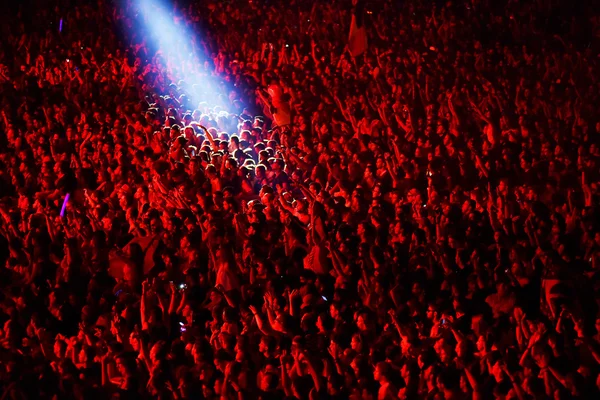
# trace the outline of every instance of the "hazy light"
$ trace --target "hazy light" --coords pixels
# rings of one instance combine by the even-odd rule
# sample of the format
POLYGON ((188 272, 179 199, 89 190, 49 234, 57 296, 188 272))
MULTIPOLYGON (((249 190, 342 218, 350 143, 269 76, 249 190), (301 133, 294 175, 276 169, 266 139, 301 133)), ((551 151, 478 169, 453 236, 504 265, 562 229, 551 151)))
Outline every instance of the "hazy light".
POLYGON ((183 92, 187 94, 194 108, 203 103, 210 107, 218 106, 229 112, 227 97, 231 88, 222 78, 214 74, 214 64, 212 59, 204 52, 199 35, 183 17, 183 14, 178 11, 169 0, 135 0, 142 19, 144 39, 152 45, 148 48, 157 50, 156 54, 151 54, 150 57, 159 55, 161 65, 171 80, 177 84, 183 92))

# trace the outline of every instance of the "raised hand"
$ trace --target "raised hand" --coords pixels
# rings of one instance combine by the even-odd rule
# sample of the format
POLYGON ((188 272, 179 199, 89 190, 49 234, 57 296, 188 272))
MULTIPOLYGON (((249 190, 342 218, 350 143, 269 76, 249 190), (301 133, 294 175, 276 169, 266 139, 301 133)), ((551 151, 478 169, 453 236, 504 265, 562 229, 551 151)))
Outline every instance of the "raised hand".
POLYGON ((279 357, 282 365, 288 360, 289 355, 287 350, 283 349, 281 352, 279 357))
POLYGON ((541 334, 539 332, 535 332, 530 338, 528 345, 529 348, 533 347, 540 339, 541 338, 541 334))
POLYGON ((338 346, 333 340, 328 348, 329 355, 330 354, 334 360, 338 358, 340 353, 340 350, 338 346))

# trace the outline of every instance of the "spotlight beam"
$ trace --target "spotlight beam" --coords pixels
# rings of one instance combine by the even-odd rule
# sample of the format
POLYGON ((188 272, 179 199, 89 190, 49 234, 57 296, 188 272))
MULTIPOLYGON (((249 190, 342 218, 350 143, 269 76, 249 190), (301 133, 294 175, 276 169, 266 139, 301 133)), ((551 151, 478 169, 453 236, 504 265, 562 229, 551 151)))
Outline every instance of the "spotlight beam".
POLYGON ((195 109, 201 102, 212 108, 217 106, 222 110, 228 111, 228 102, 224 100, 227 96, 231 89, 225 81, 213 73, 213 60, 196 45, 199 41, 199 33, 194 31, 182 13, 181 14, 169 0, 136 0, 137 11, 141 17, 145 39, 152 41, 152 48, 156 49, 156 53, 152 55, 160 61, 161 66, 171 81, 175 82, 191 101, 191 106, 195 109))

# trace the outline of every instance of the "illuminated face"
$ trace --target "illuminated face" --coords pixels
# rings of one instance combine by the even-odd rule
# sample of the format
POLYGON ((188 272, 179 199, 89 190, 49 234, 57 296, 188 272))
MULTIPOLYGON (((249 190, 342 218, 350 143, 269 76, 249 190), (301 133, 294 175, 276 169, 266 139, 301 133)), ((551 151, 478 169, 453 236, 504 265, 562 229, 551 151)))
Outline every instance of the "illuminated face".
POLYGON ((137 334, 133 333, 132 333, 129 338, 130 345, 131 345, 134 351, 139 351, 140 347, 140 343, 137 334))
POLYGON ((357 326, 359 330, 364 331, 368 329, 368 327, 365 319, 364 316, 360 315, 357 319, 357 326))
POLYGON ((64 356, 64 349, 62 345, 62 342, 58 341, 56 341, 54 345, 54 354, 59 358, 63 358, 64 356))
POLYGON ((381 192, 381 187, 377 185, 373 189, 373 196, 376 197, 380 197, 382 193, 381 192))
POLYGON ((332 304, 330 307, 329 312, 330 310, 330 315, 333 319, 337 319, 338 315, 339 317, 339 312, 335 306, 335 305, 332 304))
POLYGON ((361 350, 362 346, 360 339, 357 335, 355 335, 352 337, 351 344, 351 349, 357 352, 358 352, 361 350))
POLYGON ((382 378, 381 366, 377 365, 374 371, 374 378, 376 381, 380 381, 382 378))

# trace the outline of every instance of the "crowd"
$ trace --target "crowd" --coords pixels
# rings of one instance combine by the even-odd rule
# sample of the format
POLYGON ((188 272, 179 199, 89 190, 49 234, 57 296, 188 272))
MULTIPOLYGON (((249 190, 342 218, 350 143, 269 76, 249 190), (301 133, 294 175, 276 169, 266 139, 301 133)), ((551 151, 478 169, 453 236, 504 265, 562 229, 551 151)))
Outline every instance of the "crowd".
POLYGON ((4 15, 0 51, 0 399, 160 398, 165 399, 539 399, 600 398, 600 226, 598 216, 600 172, 599 56, 600 18, 592 2, 489 0, 453 1, 373 0, 361 6, 368 38, 368 50, 353 58, 347 46, 353 3, 349 0, 306 1, 218 0, 177 2, 175 18, 191 35, 159 53, 136 1, 27 0, 4 15), (192 73, 212 81, 211 92, 178 78, 192 73))

